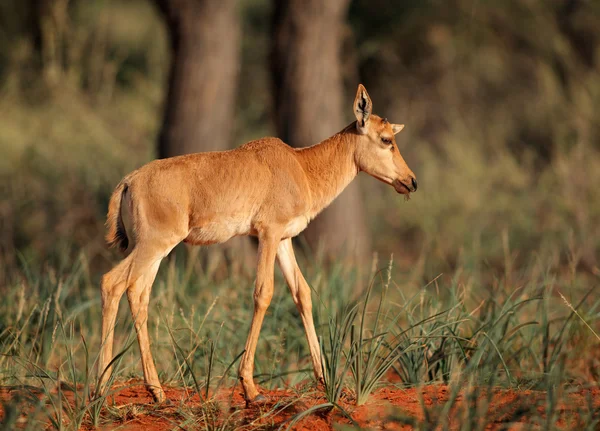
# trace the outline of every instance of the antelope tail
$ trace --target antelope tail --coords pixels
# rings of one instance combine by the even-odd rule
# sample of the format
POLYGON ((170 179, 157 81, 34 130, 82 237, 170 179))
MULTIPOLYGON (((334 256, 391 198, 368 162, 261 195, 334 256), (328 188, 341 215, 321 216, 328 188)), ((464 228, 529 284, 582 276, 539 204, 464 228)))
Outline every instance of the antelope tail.
POLYGON ((129 244, 129 240, 123 223, 123 219, 121 213, 121 209, 123 197, 129 186, 123 181, 115 188, 109 202, 106 226, 108 230, 105 238, 110 248, 118 245, 118 246, 121 251, 126 251, 129 244))

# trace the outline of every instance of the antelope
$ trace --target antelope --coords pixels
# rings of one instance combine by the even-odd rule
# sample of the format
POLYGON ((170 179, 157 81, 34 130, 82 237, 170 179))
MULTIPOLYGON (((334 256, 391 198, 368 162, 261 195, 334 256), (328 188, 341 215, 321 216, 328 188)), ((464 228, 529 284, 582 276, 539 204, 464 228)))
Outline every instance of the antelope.
POLYGON ((258 237, 258 258, 255 284, 253 317, 239 368, 239 376, 247 404, 265 401, 253 381, 255 351, 262 323, 273 294, 274 284, 274 265, 277 260, 301 317, 308 343, 315 379, 322 381, 321 355, 312 315, 311 291, 298 266, 292 245, 292 239, 304 230, 312 219, 332 202, 353 179, 362 171, 391 186, 400 194, 407 195, 417 190, 417 180, 400 153, 394 137, 405 125, 394 124, 372 113, 372 102, 365 88, 360 84, 353 105, 356 120, 338 133, 316 145, 295 149, 276 138, 265 138, 249 142, 230 151, 197 153, 152 161, 124 177, 113 192, 108 207, 106 240, 110 246, 118 245, 122 251, 129 251, 125 258, 103 277, 101 287, 102 311, 102 342, 98 364, 98 394, 104 393, 110 376, 115 322, 120 299, 126 291, 138 339, 145 385, 156 402, 166 401, 165 394, 161 386, 151 352, 147 325, 150 291, 161 262, 180 241, 198 246, 222 243, 235 236, 250 235, 258 237))

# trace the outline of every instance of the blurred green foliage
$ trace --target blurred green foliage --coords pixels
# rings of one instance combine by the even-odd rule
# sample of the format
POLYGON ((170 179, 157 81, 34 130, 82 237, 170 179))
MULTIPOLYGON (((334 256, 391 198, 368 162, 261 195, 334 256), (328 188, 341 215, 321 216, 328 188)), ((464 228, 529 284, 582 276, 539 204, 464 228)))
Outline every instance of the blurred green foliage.
MULTIPOLYGON (((590 275, 597 271, 600 242, 600 122, 596 114, 600 105, 600 3, 591 1, 508 0, 500 2, 463 0, 431 1, 354 0, 350 6, 343 54, 348 122, 351 118, 351 96, 358 82, 365 83, 374 101, 375 112, 408 126, 398 137, 400 149, 419 179, 419 192, 407 203, 373 180, 362 178, 375 249, 381 253, 395 252, 403 264, 420 267, 422 280, 462 265, 492 277, 509 259, 517 269, 542 258, 553 270, 572 265, 590 275)), ((8 0, 0 4, 0 230, 0 282, 8 280, 20 259, 29 262, 53 262, 65 253, 86 252, 94 267, 105 269, 113 259, 102 243, 104 215, 111 190, 124 174, 154 157, 169 62, 166 29, 150 1, 56 0, 64 14, 56 13, 42 30, 47 47, 39 53, 31 29, 32 3, 8 0)), ((269 67, 271 4, 268 0, 241 1, 242 60, 233 146, 274 132, 269 67)))
MULTIPOLYGON (((549 397, 567 382, 588 382, 599 375, 598 344, 586 325, 597 328, 600 302, 593 287, 598 285, 600 244, 600 1, 567 0, 419 0, 354 0, 350 5, 343 54, 348 122, 352 119, 351 102, 358 81, 366 84, 378 114, 407 126, 398 137, 399 148, 419 179, 419 191, 407 202, 371 178, 361 178, 375 249, 381 257, 394 252, 393 298, 389 300, 408 347, 394 367, 407 384, 428 381, 427 351, 447 352, 432 380, 442 382, 465 369, 463 344, 429 338, 454 329, 473 351, 488 358, 479 371, 462 375, 490 383, 548 390, 549 397), (484 344, 483 334, 500 348, 484 344), (578 308, 577 317, 566 301, 578 308)), ((155 8, 146 0, 56 0, 66 7, 44 29, 48 49, 40 53, 32 34, 30 1, 6 0, 0 3, 0 283, 6 298, 0 307, 0 342, 3 346, 2 381, 19 381, 34 365, 53 372, 63 366, 66 348, 72 348, 78 367, 88 355, 80 341, 56 330, 64 320, 92 346, 92 361, 99 344, 99 277, 118 257, 103 245, 104 219, 109 195, 124 174, 154 158, 170 57, 166 31, 155 8)), ((251 311, 252 280, 238 276, 216 283, 207 277, 199 261, 176 250, 175 257, 162 267, 154 290, 150 323, 154 349, 163 382, 189 387, 193 371, 205 377, 208 340, 217 348, 218 370, 222 373, 241 351, 251 311), (194 366, 187 371, 172 346, 180 342, 194 366)), ((269 64, 271 4, 268 0, 241 0, 242 58, 233 146, 274 132, 269 64)), ((276 387, 307 378, 308 354, 294 306, 280 279, 259 346, 257 380, 266 387, 276 387)), ((321 335, 342 303, 365 286, 348 268, 324 268, 310 255, 302 262, 315 293, 315 317, 321 335)), ((121 376, 139 375, 137 348, 126 352, 121 376)), ((117 327, 119 345, 133 334, 126 310, 122 307, 117 327)))

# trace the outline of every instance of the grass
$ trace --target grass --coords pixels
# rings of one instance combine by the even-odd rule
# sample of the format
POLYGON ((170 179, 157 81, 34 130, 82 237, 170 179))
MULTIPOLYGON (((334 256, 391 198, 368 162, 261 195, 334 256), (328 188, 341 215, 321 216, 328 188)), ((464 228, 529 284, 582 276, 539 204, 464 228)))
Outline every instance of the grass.
MULTIPOLYGON (((562 293, 571 283, 551 276, 514 287, 506 280, 522 278, 516 272, 488 287, 475 289, 466 282, 463 268, 451 276, 442 275, 417 289, 394 281, 392 260, 386 270, 373 277, 363 293, 356 294, 360 281, 352 281, 345 272, 308 265, 307 275, 315 290, 317 324, 324 358, 325 402, 305 408, 290 419, 289 426, 318 410, 334 408, 351 418, 353 410, 368 401, 379 386, 389 386, 396 372, 405 388, 434 384, 448 384, 448 400, 443 406, 425 407, 422 425, 415 417, 405 420, 426 429, 449 426, 449 419, 462 412, 475 429, 483 429, 477 412, 493 401, 487 398, 496 388, 543 391, 548 397, 539 403, 546 409, 542 415, 533 405, 521 414, 546 429, 552 429, 571 388, 593 386, 598 367, 594 353, 600 302, 595 289, 569 289, 572 300, 567 306, 562 293), (463 400, 473 398, 472 408, 465 409, 463 400), (349 303, 344 299, 354 296, 359 300, 349 303)), ((0 372, 3 388, 12 387, 20 394, 4 405, 4 420, 23 426, 45 423, 56 429, 78 429, 82 425, 97 425, 114 420, 120 407, 110 404, 110 394, 97 400, 89 395, 94 383, 93 367, 99 345, 99 306, 97 282, 90 278, 86 259, 82 256, 73 268, 22 268, 26 278, 8 286, 0 310, 2 318, 0 372)), ((239 426, 241 414, 223 413, 215 397, 237 386, 237 362, 241 355, 251 314, 252 280, 233 285, 227 280, 216 286, 208 280, 190 278, 187 284, 179 284, 189 262, 174 261, 161 270, 152 295, 150 323, 154 354, 162 383, 183 389, 187 396, 176 402, 180 411, 174 422, 192 420, 194 427, 213 429, 239 426)), ((256 427, 261 428, 269 417, 273 420, 287 404, 294 404, 316 392, 304 383, 312 378, 308 351, 294 305, 278 277, 278 287, 259 342, 256 365, 257 378, 265 388, 300 388, 295 396, 260 413, 256 427)), ((117 324, 116 335, 118 349, 116 381, 140 376, 139 358, 128 310, 121 308, 117 324)), ((592 403, 581 417, 587 426, 598 421, 598 410, 592 403)), ((120 411, 127 417, 141 413, 120 411)), ((124 390, 119 384, 113 393, 124 390)), ((400 421, 397 413, 389 417, 400 421)))
MULTIPOLYGON (((202 257, 179 247, 163 264, 153 289, 149 330, 161 382, 177 390, 172 407, 115 403, 112 396, 140 383, 139 355, 129 312, 122 305, 116 328, 118 363, 112 394, 98 399, 90 398, 99 343, 99 278, 118 258, 103 246, 104 215, 111 190, 124 174, 152 158, 160 121, 167 65, 167 40, 154 9, 146 2, 78 2, 68 29, 79 37, 62 41, 68 58, 61 75, 47 88, 33 71, 31 48, 23 37, 11 41, 0 34, 0 144, 3 150, 0 165, 0 375, 2 399, 2 429, 70 429, 120 423, 147 416, 189 429, 257 429, 289 427, 318 416, 351 428, 360 425, 359 412, 372 408, 382 390, 393 388, 416 399, 419 413, 394 406, 383 414, 387 421, 404 422, 418 429, 484 429, 488 424, 507 429, 512 422, 526 420, 531 429, 597 429, 600 411, 590 391, 600 383, 599 337, 600 173, 600 153, 595 115, 600 101, 597 68, 580 65, 576 50, 554 26, 542 1, 526 6, 544 13, 520 13, 520 2, 508 2, 500 10, 478 2, 457 0, 429 15, 425 6, 418 14, 397 16, 401 8, 391 7, 392 32, 383 39, 365 33, 356 39, 359 66, 379 113, 408 126, 397 138, 402 153, 419 178, 420 189, 408 203, 372 179, 361 179, 374 247, 389 264, 328 267, 306 254, 301 265, 313 290, 314 312, 324 358, 325 390, 314 389, 309 354, 296 309, 280 276, 258 345, 255 378, 263 389, 285 394, 263 408, 248 411, 236 407, 237 369, 252 311, 253 274, 206 271, 202 257), (496 403, 503 391, 530 394, 533 401, 514 400, 515 409, 496 403), (510 27, 513 7, 526 24, 510 27), (468 26, 452 15, 457 10, 469 17, 468 26), (92 50, 78 50, 78 41, 89 40, 92 50)), ((241 91, 235 145, 273 132, 269 117, 268 45, 266 1, 245 1, 241 91)), ((598 32, 592 14, 580 13, 582 27, 598 32)), ((365 15, 360 2, 353 2, 354 18, 365 15)))

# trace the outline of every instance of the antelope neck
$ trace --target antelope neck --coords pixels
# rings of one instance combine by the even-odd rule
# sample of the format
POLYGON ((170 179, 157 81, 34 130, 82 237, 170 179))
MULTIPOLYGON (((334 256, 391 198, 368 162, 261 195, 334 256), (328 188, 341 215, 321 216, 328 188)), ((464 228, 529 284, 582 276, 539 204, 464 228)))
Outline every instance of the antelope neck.
POLYGON ((313 146, 297 150, 297 157, 305 172, 311 193, 313 211, 319 212, 332 202, 358 174, 359 170, 354 158, 356 134, 347 131, 348 127, 339 133, 313 146))

